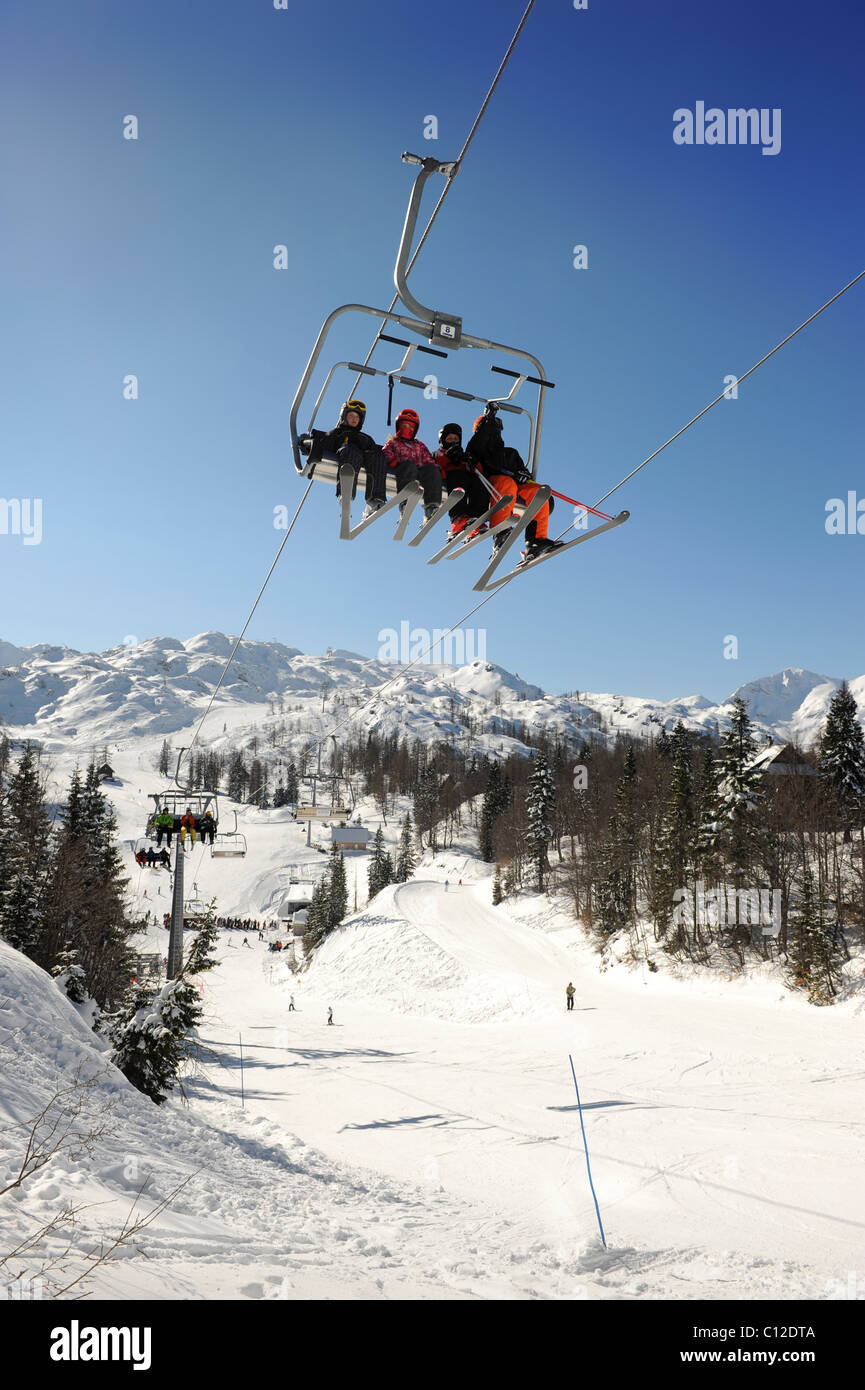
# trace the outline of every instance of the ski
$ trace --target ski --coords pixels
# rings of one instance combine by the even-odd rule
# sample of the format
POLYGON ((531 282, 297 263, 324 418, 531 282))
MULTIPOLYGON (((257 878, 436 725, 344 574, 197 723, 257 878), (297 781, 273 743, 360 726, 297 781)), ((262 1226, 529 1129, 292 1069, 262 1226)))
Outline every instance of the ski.
MULTIPOLYGON (((471 541, 463 540, 455 545, 456 538, 452 538, 426 562, 430 564, 435 564, 446 556, 451 556, 464 553, 467 549, 478 541, 490 536, 507 525, 510 519, 505 523, 501 523, 495 528, 485 531, 480 537, 476 537, 471 541)), ((474 526, 465 528, 465 532, 474 531, 479 526, 488 521, 501 504, 499 499, 488 510, 479 517, 473 520, 474 526)))
MULTIPOLYGON (((343 464, 339 471, 341 515, 340 538, 344 540, 353 540, 376 521, 403 502, 407 503, 406 512, 410 514, 422 495, 420 487, 416 482, 410 483, 368 518, 352 528, 351 523, 352 492, 355 482, 354 470, 348 464, 343 464)), ((401 538, 401 530, 408 521, 405 513, 396 532, 395 540, 401 538)))
POLYGON ((417 505, 422 499, 422 491, 418 482, 407 484, 402 493, 407 493, 412 489, 414 489, 408 500, 401 504, 401 516, 393 537, 393 541, 401 541, 404 537, 410 519, 417 505))
POLYGON ((465 494, 463 489, 455 488, 441 503, 432 517, 426 521, 409 543, 410 547, 417 546, 440 519, 462 500, 465 494))
POLYGON ((543 506, 549 501, 550 489, 545 485, 540 485, 519 519, 514 520, 513 513, 505 523, 500 523, 487 534, 494 534, 505 527, 510 526, 510 533, 500 547, 494 551, 492 559, 479 580, 473 587, 475 590, 486 587, 486 582, 495 571, 543 506))
POLYGON ((473 588, 482 591, 491 591, 513 578, 518 577, 549 560, 564 554, 571 549, 622 524, 629 519, 630 512, 624 511, 603 524, 551 551, 532 560, 524 560, 506 575, 500 577, 491 583, 487 582, 498 565, 498 560, 503 557, 497 557, 496 562, 487 568, 473 588))

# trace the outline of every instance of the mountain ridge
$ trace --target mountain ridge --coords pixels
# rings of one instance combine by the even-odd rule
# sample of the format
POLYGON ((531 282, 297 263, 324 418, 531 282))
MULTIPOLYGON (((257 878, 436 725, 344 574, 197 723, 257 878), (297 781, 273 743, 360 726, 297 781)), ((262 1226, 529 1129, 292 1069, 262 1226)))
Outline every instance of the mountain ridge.
MULTIPOLYGON (((478 718, 494 737, 513 738, 512 725, 581 737, 614 739, 619 733, 645 738, 681 720, 689 729, 717 734, 728 726, 731 701, 738 696, 746 700, 757 733, 809 747, 820 733, 832 695, 842 682, 836 678, 794 666, 741 684, 718 705, 697 693, 666 700, 608 692, 577 691, 555 695, 494 663, 480 658, 460 666, 420 663, 400 674, 400 664, 340 649, 316 656, 280 642, 247 639, 242 642, 214 705, 215 714, 232 712, 233 721, 264 703, 273 715, 289 707, 312 713, 343 704, 352 723, 362 716, 362 727, 388 732, 399 726, 426 740, 462 734, 478 718)), ((206 709, 236 639, 212 630, 186 639, 158 637, 96 653, 44 643, 24 649, 0 640, 0 718, 12 732, 41 739, 84 737, 101 742, 122 736, 172 735, 194 723, 206 709)), ((865 674, 848 682, 865 724, 865 674)))

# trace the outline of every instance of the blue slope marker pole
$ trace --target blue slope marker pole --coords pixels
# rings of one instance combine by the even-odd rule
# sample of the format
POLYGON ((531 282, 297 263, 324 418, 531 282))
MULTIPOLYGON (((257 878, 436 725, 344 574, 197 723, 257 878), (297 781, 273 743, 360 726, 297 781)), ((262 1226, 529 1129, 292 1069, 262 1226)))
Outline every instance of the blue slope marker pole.
POLYGON ((607 1248, 603 1226, 592 1179, 589 1157, 578 1086, 572 1057, 569 1053, 569 1059, 571 1067, 577 1098, 580 1123, 586 1158, 588 1176, 595 1207, 602 1243, 605 1249, 607 1248))

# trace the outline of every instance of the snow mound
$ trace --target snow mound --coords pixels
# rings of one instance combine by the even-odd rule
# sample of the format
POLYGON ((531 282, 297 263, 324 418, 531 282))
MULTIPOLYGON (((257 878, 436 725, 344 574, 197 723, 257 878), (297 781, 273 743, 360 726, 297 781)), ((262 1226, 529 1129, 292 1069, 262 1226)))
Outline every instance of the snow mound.
POLYGON ((503 1023, 541 1012, 545 1007, 516 975, 470 967, 400 914, 394 900, 396 889, 384 889, 367 909, 331 934, 316 952, 310 978, 318 995, 360 1002, 375 999, 376 1005, 391 1012, 461 1024, 503 1023))

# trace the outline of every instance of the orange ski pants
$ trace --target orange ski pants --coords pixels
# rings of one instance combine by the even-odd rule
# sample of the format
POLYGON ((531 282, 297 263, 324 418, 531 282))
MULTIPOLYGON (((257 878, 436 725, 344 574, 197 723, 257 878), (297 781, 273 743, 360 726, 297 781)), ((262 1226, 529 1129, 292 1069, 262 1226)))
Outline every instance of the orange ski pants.
MULTIPOLYGON (((528 505, 535 496, 539 485, 534 482, 517 483, 510 475, 494 475, 488 480, 502 496, 502 501, 489 520, 491 528, 508 518, 512 513, 515 501, 519 498, 521 503, 528 505)), ((537 539, 546 539, 549 516, 549 503, 545 503, 538 512, 535 519, 536 529, 535 534, 537 539)))

